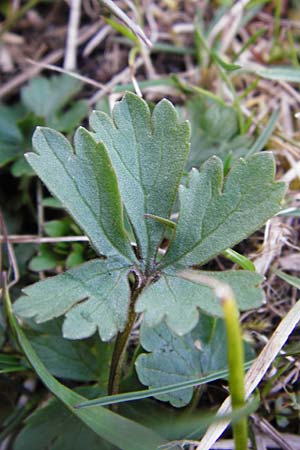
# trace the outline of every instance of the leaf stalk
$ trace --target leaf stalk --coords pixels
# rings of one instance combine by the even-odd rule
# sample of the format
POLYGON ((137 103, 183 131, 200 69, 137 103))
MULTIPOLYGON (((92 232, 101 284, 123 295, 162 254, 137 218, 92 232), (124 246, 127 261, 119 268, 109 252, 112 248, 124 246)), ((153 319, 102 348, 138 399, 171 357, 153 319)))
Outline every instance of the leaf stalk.
POLYGON ((123 332, 118 333, 115 343, 111 364, 108 385, 108 395, 114 395, 119 393, 120 384, 125 360, 126 356, 126 351, 130 335, 136 318, 136 314, 134 310, 134 306, 137 299, 144 285, 140 283, 140 279, 135 272, 136 280, 135 285, 133 288, 130 302, 128 320, 126 326, 123 332))

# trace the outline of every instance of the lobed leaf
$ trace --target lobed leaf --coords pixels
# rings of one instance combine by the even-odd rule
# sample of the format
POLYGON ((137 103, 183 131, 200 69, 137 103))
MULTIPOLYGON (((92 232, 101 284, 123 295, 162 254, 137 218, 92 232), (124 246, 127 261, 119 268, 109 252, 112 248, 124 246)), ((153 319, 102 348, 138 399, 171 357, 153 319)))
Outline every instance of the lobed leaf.
POLYGON ((88 105, 87 101, 83 100, 79 100, 74 103, 65 111, 57 113, 52 117, 47 120, 47 126, 48 126, 62 132, 69 132, 74 130, 78 125, 80 123, 85 119, 88 113, 88 105))
POLYGON ((20 297, 14 304, 14 311, 16 315, 24 318, 34 317, 37 324, 67 314, 63 326, 63 335, 69 339, 81 339, 93 335, 97 329, 102 340, 107 341, 114 337, 117 332, 123 330, 126 325, 130 295, 130 290, 128 282, 128 273, 129 267, 115 258, 108 260, 93 260, 57 276, 38 282, 24 289, 24 296, 20 297))
POLYGON ((47 369, 53 376, 61 378, 86 382, 87 381, 96 381, 104 383, 107 381, 109 368, 109 360, 111 356, 112 346, 108 343, 101 342, 97 336, 86 340, 78 341, 64 339, 61 332, 62 324, 62 319, 55 319, 46 323, 40 324, 36 324, 32 321, 27 320, 25 324, 27 337, 38 356, 45 365, 47 369))
POLYGON ((80 91, 82 84, 79 80, 68 75, 62 74, 64 75, 53 76, 48 79, 44 77, 37 77, 31 80, 29 84, 21 90, 22 103, 28 108, 28 110, 33 112, 38 116, 46 118, 51 118, 55 113, 61 109, 80 91))
MULTIPOLYGON (((150 327, 157 326, 163 319, 171 329, 179 335, 183 335, 191 331, 197 324, 199 320, 199 311, 214 316, 222 317, 222 309, 218 298, 210 287, 181 278, 173 269, 170 269, 162 273, 160 279, 146 288, 141 294, 136 304, 136 312, 145 314, 144 321, 150 327)), ((260 306, 263 300, 263 291, 258 287, 262 280, 261 276, 253 272, 247 271, 228 271, 220 272, 198 271, 197 273, 216 279, 230 285, 235 296, 239 309, 244 310, 260 306)))
POLYGON ((151 116, 147 103, 132 93, 127 93, 121 102, 117 103, 113 111, 113 119, 110 119, 104 112, 94 112, 91 117, 91 125, 95 132, 95 137, 98 142, 103 142, 108 150, 113 165, 118 178, 119 187, 124 204, 135 232, 141 254, 145 261, 146 268, 151 268, 158 246, 161 242, 164 230, 164 225, 146 216, 148 214, 159 216, 165 219, 169 219, 189 149, 189 127, 187 122, 180 123, 175 109, 169 101, 163 99, 154 109, 151 116))
POLYGON ((227 177, 223 181, 223 166, 221 160, 216 157, 210 158, 202 167, 201 171, 193 169, 190 174, 188 187, 180 186, 180 211, 175 233, 166 254, 160 264, 160 268, 179 262, 186 265, 202 265, 228 248, 232 247, 259 228, 280 209, 279 205, 285 190, 284 183, 274 181, 275 166, 273 155, 267 151, 250 157, 246 160, 241 159, 236 162, 227 177))
MULTIPOLYGON (((164 324, 160 324, 154 328, 150 328, 143 325, 141 329, 141 344, 148 353, 139 355, 135 363, 138 376, 141 382, 151 388, 156 388, 177 383, 186 381, 221 371, 227 367, 227 355, 224 350, 224 346, 226 339, 226 331, 222 320, 204 315, 202 315, 199 322, 192 332, 180 337, 175 334, 164 324)), ((193 393, 193 386, 188 388, 165 394, 155 396, 158 400, 169 401, 174 407, 181 407, 186 405, 191 401, 193 393)), ((248 347, 247 349, 247 357, 253 356, 248 347)), ((224 373, 220 378, 224 377, 224 373)))
POLYGON ((105 148, 102 143, 97 144, 85 129, 79 128, 75 136, 75 153, 66 138, 56 131, 46 128, 37 128, 33 138, 33 143, 36 153, 27 153, 27 160, 52 193, 60 200, 89 238, 92 244, 98 253, 109 255, 120 253, 128 260, 135 261, 135 257, 127 238, 123 223, 123 212, 116 177, 105 148))
POLYGON ((186 103, 186 112, 188 120, 191 122, 191 148, 188 159, 187 170, 189 170, 193 167, 199 168, 203 162, 213 155, 218 156, 224 163, 231 154, 234 160, 247 154, 252 143, 253 138, 245 134, 239 134, 238 116, 234 108, 213 102, 208 107, 202 97, 195 96, 186 103))
POLYGON ((19 112, 17 108, 0 105, 0 167, 2 167, 8 163, 16 159, 20 153, 23 141, 23 137, 18 126, 19 112))

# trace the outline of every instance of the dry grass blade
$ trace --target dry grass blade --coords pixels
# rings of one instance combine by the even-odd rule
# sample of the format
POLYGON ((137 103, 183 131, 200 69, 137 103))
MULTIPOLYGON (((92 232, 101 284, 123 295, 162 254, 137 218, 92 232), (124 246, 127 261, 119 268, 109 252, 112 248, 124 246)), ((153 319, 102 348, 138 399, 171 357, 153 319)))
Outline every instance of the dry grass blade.
POLYGON ((51 237, 42 237, 35 235, 10 235, 0 234, 0 243, 7 243, 11 244, 16 243, 23 243, 21 244, 32 243, 37 244, 65 242, 87 242, 90 240, 85 236, 73 236, 51 237))
MULTIPOLYGON (((39 74, 43 68, 43 64, 53 64, 57 62, 63 58, 64 54, 64 49, 55 50, 43 58, 41 62, 42 66, 31 66, 27 69, 8 81, 0 87, 0 99, 2 99, 16 90, 20 86, 30 79, 39 74)), ((85 43, 89 39, 90 39, 99 28, 99 24, 98 22, 86 28, 87 27, 82 28, 80 35, 78 39, 78 45, 85 43)))
MULTIPOLYGON (((3 268, 2 266, 3 260, 2 247, 2 243, 8 258, 9 265, 8 274, 7 276, 10 277, 12 271, 12 279, 8 285, 9 288, 16 284, 19 280, 20 276, 19 275, 19 271, 17 262, 15 256, 14 250, 12 245, 8 238, 7 231, 3 215, 0 209, 0 234, 0 249, 0 272, 3 272, 3 268)), ((0 285, 1 288, 1 282, 0 285)))
POLYGON ((231 8, 227 14, 223 15, 219 21, 217 21, 217 22, 211 30, 209 34, 209 36, 207 40, 210 46, 213 43, 217 35, 225 29, 231 29, 232 22, 239 16, 245 7, 249 2, 251 0, 239 0, 239 1, 235 3, 233 7, 231 8), (231 25, 228 27, 229 23, 231 25))
MULTIPOLYGON (((249 370, 245 378, 246 398, 250 396, 260 382, 270 366, 282 348, 300 319, 300 299, 292 308, 278 326, 273 334, 271 338, 249 370)), ((202 439, 196 450, 209 450, 221 435, 229 424, 228 422, 214 425, 209 427, 202 439)), ((217 414, 225 414, 230 412, 230 398, 228 397, 223 403, 219 409, 217 414)))
POLYGON ((64 61, 64 69, 71 71, 76 70, 77 62, 77 48, 78 32, 80 20, 81 6, 81 0, 72 0, 71 2, 67 36, 66 49, 64 61))
POLYGON ((260 417, 255 414, 254 413, 251 417, 254 422, 257 429, 262 431, 261 432, 265 435, 269 436, 282 450, 294 450, 294 446, 293 448, 288 441, 284 439, 284 437, 271 425, 264 419, 260 417))
POLYGON ((138 25, 129 18, 112 0, 101 0, 101 4, 102 2, 106 7, 112 11, 112 13, 128 26, 131 30, 138 38, 141 41, 149 48, 153 47, 151 42, 147 37, 139 25, 138 25))
POLYGON ((42 69, 46 69, 65 74, 77 79, 86 84, 92 85, 93 86, 99 89, 103 89, 105 87, 103 84, 96 81, 88 77, 75 73, 52 64, 48 64, 41 62, 35 61, 28 58, 26 59, 29 63, 41 68, 42 69))

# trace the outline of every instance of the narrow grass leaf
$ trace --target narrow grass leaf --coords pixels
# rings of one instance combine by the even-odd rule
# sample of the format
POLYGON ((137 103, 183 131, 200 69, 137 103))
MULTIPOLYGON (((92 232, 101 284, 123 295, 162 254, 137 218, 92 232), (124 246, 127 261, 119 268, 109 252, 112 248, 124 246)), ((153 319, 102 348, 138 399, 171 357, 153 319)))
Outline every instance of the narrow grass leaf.
POLYGON ((300 83, 300 70, 299 68, 283 66, 276 66, 274 67, 268 67, 255 70, 255 74, 256 73, 262 77, 265 78, 277 81, 284 81, 300 83))
POLYGON ((39 377, 48 389, 67 406, 69 410, 98 435, 119 448, 123 450, 153 450, 163 443, 163 439, 153 431, 143 426, 104 408, 93 409, 85 410, 75 409, 74 405, 85 402, 86 398, 76 393, 59 382, 49 373, 44 365, 38 357, 23 331, 12 314, 10 300, 6 291, 6 305, 9 312, 9 320, 16 334, 21 347, 26 356, 39 377))
POLYGON ((256 270, 254 263, 248 258, 231 249, 227 249, 221 254, 225 257, 231 261, 238 265, 245 270, 249 270, 250 271, 255 272, 256 270))
POLYGON ((279 270, 275 270, 276 275, 280 278, 285 281, 292 286, 300 290, 300 278, 292 276, 283 272, 279 270))
POLYGON ((239 57, 245 50, 256 42, 256 40, 260 38, 267 30, 267 28, 262 28, 260 29, 259 29, 244 43, 239 51, 234 55, 233 60, 234 61, 236 61, 239 57))
POLYGON ((271 136, 274 130, 280 113, 280 112, 279 108, 272 113, 267 125, 264 130, 252 146, 247 154, 247 157, 255 153, 257 153, 264 149, 264 148, 271 136))
MULTIPOLYGON (((126 393, 119 394, 115 395, 105 396, 78 404, 75 408, 86 408, 90 407, 103 406, 113 404, 121 403, 131 401, 140 400, 151 397, 167 394, 178 391, 183 389, 196 387, 219 379, 223 379, 227 378, 229 373, 228 369, 223 369, 225 370, 215 371, 205 376, 194 379, 182 382, 172 384, 157 388, 151 388, 143 390, 126 393)), ((253 359, 244 364, 245 369, 249 368, 253 362, 253 359)))

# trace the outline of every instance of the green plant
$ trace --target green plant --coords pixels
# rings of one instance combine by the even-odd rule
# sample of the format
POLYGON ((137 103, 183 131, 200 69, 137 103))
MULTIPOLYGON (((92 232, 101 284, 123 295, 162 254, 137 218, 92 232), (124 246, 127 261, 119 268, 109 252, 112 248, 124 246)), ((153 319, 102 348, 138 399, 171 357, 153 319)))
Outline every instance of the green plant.
POLYGON ((79 100, 70 105, 71 101, 81 88, 81 82, 67 75, 58 75, 48 79, 45 77, 38 77, 30 81, 27 86, 21 88, 21 101, 12 106, 0 105, 0 169, 11 162, 11 172, 13 176, 19 177, 24 175, 29 176, 35 174, 22 156, 31 149, 31 141, 33 132, 36 126, 48 126, 56 129, 62 132, 72 132, 79 122, 85 118, 87 113, 87 102, 83 100, 79 100))
MULTIPOLYGON (((58 132, 48 128, 37 128, 33 138, 34 153, 27 154, 27 160, 55 197, 57 197, 88 237, 99 258, 91 260, 68 271, 25 288, 24 295, 14 303, 15 315, 24 318, 34 318, 38 324, 64 315, 63 334, 66 339, 81 339, 91 337, 97 330, 102 341, 107 342, 116 337, 111 361, 108 388, 110 394, 119 392, 125 369, 127 374, 132 374, 132 365, 126 366, 126 348, 137 314, 144 313, 141 338, 141 345, 153 355, 134 355, 138 376, 144 384, 159 386, 182 381, 180 373, 176 373, 176 364, 168 370, 161 353, 157 359, 156 353, 168 340, 169 350, 182 346, 182 358, 194 358, 194 363, 185 368, 185 380, 200 374, 194 343, 199 340, 199 349, 204 346, 210 361, 201 360, 200 371, 202 375, 225 368, 227 363, 212 352, 224 333, 224 328, 217 318, 222 316, 222 308, 211 286, 182 278, 180 272, 187 267, 195 269, 198 273, 230 285, 240 310, 258 307, 263 299, 263 292, 259 286, 262 279, 258 274, 245 270, 230 270, 222 272, 202 271, 201 266, 247 237, 278 211, 285 187, 282 183, 274 182, 274 161, 271 153, 263 152, 235 162, 224 179, 223 162, 215 156, 204 163, 199 171, 194 169, 189 173, 184 186, 180 184, 189 151, 189 126, 187 122, 180 122, 175 109, 169 101, 163 99, 151 113, 145 101, 128 92, 120 103, 116 103, 112 118, 101 112, 93 112, 90 122, 93 132, 79 127, 74 138, 75 148, 58 132), (152 369, 159 373, 154 383, 144 374, 152 369), (171 221, 173 211, 180 215, 176 223, 171 221), (178 212, 174 210, 176 202, 180 204, 178 212)), ((168 394, 162 398, 180 407, 191 401, 192 393, 175 396, 168 394)))
MULTIPOLYGON (((48 78, 42 76, 33 79, 21 89, 21 100, 13 105, 0 104, 0 169, 1 173, 0 192, 1 208, 11 233, 23 232, 36 226, 36 215, 33 202, 33 186, 36 181, 34 172, 24 157, 24 153, 32 151, 32 136, 36 126, 48 126, 71 136, 76 126, 87 116, 88 106, 85 100, 72 101, 83 85, 80 81, 67 75, 61 75, 48 78), (21 208, 24 209, 24 223, 22 223, 21 208), (8 202, 7 189, 10 193, 8 202)), ((85 258, 86 246, 78 243, 71 244, 60 242, 50 246, 46 244, 39 246, 38 253, 30 262, 30 269, 34 271, 50 270, 60 266, 72 267, 76 262, 83 262, 85 258)), ((78 233, 78 229, 69 217, 39 225, 49 237, 78 233)), ((35 246, 30 246, 31 252, 27 246, 27 260, 33 257, 35 246)), ((18 263, 24 258, 24 245, 22 250, 18 252, 18 263)), ((47 204, 45 199, 42 207, 53 207, 53 202, 47 204)), ((60 206, 54 204, 56 208, 60 206)))
POLYGON ((234 160, 246 156, 253 142, 253 138, 245 134, 240 134, 239 131, 238 119, 236 111, 233 107, 225 106, 215 103, 208 105, 200 96, 194 96, 186 103, 187 117, 191 124, 192 131, 191 136, 191 149, 188 159, 187 168, 198 167, 210 157, 214 155, 218 156, 223 162, 226 168, 228 166, 228 160, 234 160))

